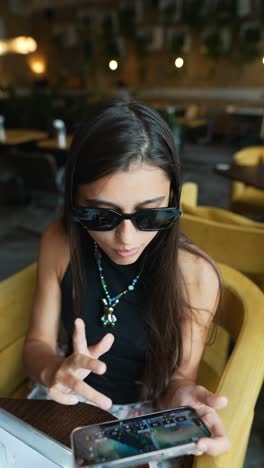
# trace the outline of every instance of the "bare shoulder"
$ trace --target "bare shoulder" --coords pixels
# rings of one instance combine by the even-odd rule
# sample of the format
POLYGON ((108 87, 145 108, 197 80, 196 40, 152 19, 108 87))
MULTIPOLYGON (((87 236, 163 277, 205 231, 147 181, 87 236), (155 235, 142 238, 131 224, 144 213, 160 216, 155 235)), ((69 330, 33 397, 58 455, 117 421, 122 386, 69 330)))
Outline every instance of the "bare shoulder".
POLYGON ((46 229, 44 230, 42 238, 46 240, 46 239, 49 240, 58 241, 59 243, 63 242, 67 242, 67 236, 61 219, 57 219, 52 222, 52 223, 48 225, 46 229))
POLYGON ((210 258, 203 252, 198 249, 193 253, 183 249, 179 249, 179 266, 182 273, 187 293, 188 299, 187 299, 191 306, 203 310, 211 311, 214 314, 217 308, 220 296, 220 274, 217 273, 218 271, 217 267, 213 260, 210 258))
POLYGON ((40 247, 39 259, 39 263, 43 263, 48 266, 53 267, 56 271, 58 278, 62 279, 70 259, 70 253, 68 237, 65 231, 62 221, 58 219, 51 223, 45 230, 42 236, 40 247))

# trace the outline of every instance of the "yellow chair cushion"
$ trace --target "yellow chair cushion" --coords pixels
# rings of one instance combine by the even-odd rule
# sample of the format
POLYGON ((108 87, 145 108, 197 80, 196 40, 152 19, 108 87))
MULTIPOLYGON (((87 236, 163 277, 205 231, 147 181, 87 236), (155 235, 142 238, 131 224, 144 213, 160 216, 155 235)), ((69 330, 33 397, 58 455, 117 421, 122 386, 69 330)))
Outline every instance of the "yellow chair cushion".
POLYGON ((230 339, 230 335, 225 329, 218 325, 216 335, 213 343, 206 346, 204 352, 202 360, 199 369, 197 380, 198 384, 205 386, 208 389, 213 392, 215 392, 217 388, 224 370, 228 357, 228 350, 230 339))
MULTIPOLYGON (((263 215, 264 211, 264 194, 263 190, 248 186, 241 182, 237 181, 233 181, 231 185, 230 202, 230 208, 231 210, 247 214, 248 213, 259 215, 263 215)), ((234 163, 237 165, 249 166, 264 163, 264 146, 256 146, 254 147, 246 148, 234 154, 233 159, 234 163)))
POLYGON ((263 190, 262 190, 247 186, 240 182, 233 183, 232 196, 232 205, 239 204, 239 203, 244 206, 248 205, 250 208, 253 204, 257 208, 261 208, 263 209, 262 213, 264 213, 264 194, 263 190))
POLYGON ((0 358, 1 362, 0 371, 0 397, 5 397, 9 396, 25 382, 25 374, 22 362, 22 353, 25 336, 28 326, 36 277, 36 265, 34 264, 26 268, 22 271, 8 278, 0 283, 0 358))
POLYGON ((256 222, 243 216, 233 213, 223 209, 219 208, 204 206, 191 206, 184 203, 182 205, 183 214, 185 213, 191 215, 201 217, 202 219, 206 219, 212 221, 228 224, 242 226, 246 226, 247 228, 251 228, 263 230, 264 228, 264 223, 256 222))
POLYGON ((255 165, 259 163, 264 162, 264 146, 255 146, 253 147, 249 147, 241 150, 234 154, 233 159, 233 160, 236 164, 245 165, 255 165))

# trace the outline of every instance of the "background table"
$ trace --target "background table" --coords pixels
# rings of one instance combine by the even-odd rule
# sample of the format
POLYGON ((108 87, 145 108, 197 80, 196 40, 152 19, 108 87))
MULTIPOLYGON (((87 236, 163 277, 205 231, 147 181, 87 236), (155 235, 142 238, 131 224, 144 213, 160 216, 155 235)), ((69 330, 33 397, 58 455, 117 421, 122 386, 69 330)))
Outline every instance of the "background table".
POLYGON ((216 173, 232 180, 236 180, 264 191, 264 164, 254 165, 255 166, 229 165, 231 166, 218 164, 215 168, 216 173))
POLYGON ((67 136, 66 139, 66 147, 64 148, 59 147, 57 138, 49 138, 40 142, 37 144, 38 148, 46 150, 57 151, 69 151, 72 140, 72 136, 67 136))
POLYGON ((191 128, 196 128, 206 126, 208 122, 207 121, 206 119, 198 118, 193 119, 189 119, 185 117, 179 117, 178 119, 177 117, 177 122, 181 125, 191 128))
POLYGON ((35 142, 39 140, 46 139, 48 136, 47 132, 35 130, 27 129, 7 129, 5 130, 6 136, 4 141, 0 141, 0 145, 5 146, 15 146, 23 144, 35 142))
POLYGON ((65 445, 70 447, 70 433, 75 427, 80 426, 105 422, 117 419, 109 413, 94 406, 83 403, 71 406, 62 405, 50 400, 37 400, 15 399, 8 399, 0 398, 0 407, 8 411, 29 424, 65 445))

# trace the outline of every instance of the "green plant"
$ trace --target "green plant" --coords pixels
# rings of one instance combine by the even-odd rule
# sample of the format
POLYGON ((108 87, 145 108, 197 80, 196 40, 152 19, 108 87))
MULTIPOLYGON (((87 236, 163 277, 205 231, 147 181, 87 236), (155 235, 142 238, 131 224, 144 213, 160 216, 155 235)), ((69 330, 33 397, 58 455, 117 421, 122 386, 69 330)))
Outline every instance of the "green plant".
POLYGON ((176 54, 178 54, 182 53, 185 43, 185 34, 183 33, 177 33, 179 34, 175 34, 172 36, 171 45, 171 51, 176 54))
POLYGON ((201 30, 202 28, 206 22, 206 17, 202 13, 205 1, 206 0, 191 0, 187 1, 183 1, 182 4, 182 22, 190 27, 192 30, 197 31, 201 30))
POLYGON ((64 37, 63 32, 59 31, 61 32, 57 32, 53 33, 52 39, 53 43, 58 50, 62 49, 64 45, 64 37))
POLYGON ((151 32, 142 32, 142 33, 136 36, 135 43, 135 47, 136 51, 139 56, 143 56, 146 55, 148 48, 152 42, 152 36, 151 32))
POLYGON ((114 59, 120 58, 120 50, 117 42, 114 38, 110 38, 112 39, 106 41, 104 47, 105 54, 108 59, 111 59, 116 58, 114 59))
POLYGON ((110 59, 113 58, 119 58, 121 54, 120 53, 120 49, 117 41, 114 34, 114 28, 113 21, 111 17, 112 16, 107 16, 104 18, 103 25, 103 38, 104 46, 103 46, 106 57, 110 59))
POLYGON ((164 110, 160 110, 159 112, 164 119, 168 124, 172 130, 176 129, 179 127, 179 123, 178 122, 177 116, 172 113, 168 112, 165 108, 164 110))
POLYGON ((261 53, 260 47, 261 35, 261 31, 258 25, 253 25, 246 28, 240 35, 240 40, 239 49, 240 57, 243 62, 251 62, 256 61, 260 57, 261 53))
POLYGON ((94 50, 93 44, 91 40, 92 39, 86 38, 82 41, 82 50, 83 56, 86 62, 90 62, 91 59, 93 54, 93 48, 94 50))
POLYGON ((113 21, 111 17, 112 16, 106 15, 103 21, 103 33, 104 37, 108 37, 108 38, 113 36, 114 34, 114 30, 113 21))
POLYGON ((161 10, 161 18, 163 22, 168 23, 172 22, 175 16, 176 10, 176 6, 172 4, 169 4, 161 10))
POLYGON ((120 9, 118 14, 119 20, 120 31, 121 35, 122 35, 127 38, 134 38, 136 33, 136 16, 135 9, 132 7, 126 7, 128 8, 120 9))
POLYGON ((212 5, 210 12, 210 16, 214 18, 215 23, 219 26, 227 25, 234 26, 235 24, 236 23, 240 21, 237 10, 237 0, 222 0, 218 2, 217 3, 217 4, 212 5))
POLYGON ((211 59, 216 60, 221 57, 227 54, 224 48, 224 46, 223 39, 221 35, 221 32, 217 30, 213 30, 213 31, 207 33, 205 36, 203 41, 207 51, 207 54, 211 59))
POLYGON ((93 42, 91 38, 92 37, 91 32, 91 21, 90 17, 86 16, 79 20, 79 24, 77 26, 77 31, 79 40, 80 48, 81 49, 84 61, 88 63, 91 61, 93 54, 94 50, 94 46, 93 42))

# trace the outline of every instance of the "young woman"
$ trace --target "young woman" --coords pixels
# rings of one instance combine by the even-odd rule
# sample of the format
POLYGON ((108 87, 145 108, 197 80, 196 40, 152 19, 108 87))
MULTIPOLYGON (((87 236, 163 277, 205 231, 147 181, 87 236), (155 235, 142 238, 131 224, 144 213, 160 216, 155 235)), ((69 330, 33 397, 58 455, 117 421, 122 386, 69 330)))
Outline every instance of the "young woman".
POLYGON ((208 329, 216 313, 220 297, 219 275, 213 261, 179 234, 180 169, 172 133, 158 113, 142 102, 128 102, 117 102, 107 105, 88 122, 81 125, 74 138, 66 173, 65 206, 64 218, 49 226, 43 236, 39 255, 37 284, 31 322, 24 348, 24 360, 28 373, 38 382, 47 388, 49 397, 65 405, 76 404, 79 400, 88 401, 119 416, 125 417, 149 411, 153 408, 170 408, 181 405, 190 405, 197 410, 214 433, 213 439, 202 439, 197 443, 200 451, 216 456, 229 448, 229 441, 217 412, 227 404, 227 398, 214 395, 196 383, 197 372, 206 340, 208 329), (68 348, 66 356, 56 354, 56 345, 61 321, 67 334, 68 348))

